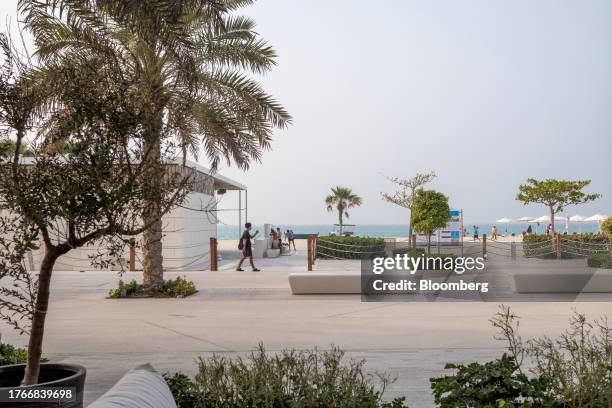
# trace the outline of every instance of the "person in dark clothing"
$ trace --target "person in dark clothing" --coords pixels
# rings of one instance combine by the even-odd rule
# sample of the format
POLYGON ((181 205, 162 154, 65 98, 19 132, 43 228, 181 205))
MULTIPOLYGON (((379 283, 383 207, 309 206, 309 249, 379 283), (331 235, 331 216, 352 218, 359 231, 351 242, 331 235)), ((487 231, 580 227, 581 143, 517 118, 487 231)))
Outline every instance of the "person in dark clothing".
POLYGON ((236 271, 244 271, 241 268, 242 264, 247 257, 249 258, 249 261, 253 271, 256 272, 261 271, 256 268, 253 261, 252 246, 251 239, 257 235, 259 231, 255 231, 255 234, 251 235, 250 232, 252 226, 250 222, 245 223, 245 229, 240 239, 239 247, 242 251, 242 256, 237 267, 236 271))

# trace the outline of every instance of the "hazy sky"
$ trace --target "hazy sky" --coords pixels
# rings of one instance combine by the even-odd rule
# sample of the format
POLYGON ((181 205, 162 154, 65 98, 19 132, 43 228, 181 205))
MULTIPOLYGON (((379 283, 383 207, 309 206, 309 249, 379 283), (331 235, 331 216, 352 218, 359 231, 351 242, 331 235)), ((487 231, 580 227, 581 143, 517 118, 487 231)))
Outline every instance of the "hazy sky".
MULTIPOLYGON (((408 178, 418 171, 436 170, 439 178, 429 186, 449 195, 451 207, 464 209, 467 222, 490 222, 502 217, 537 216, 547 213, 543 207, 522 205, 515 200, 518 185, 528 177, 543 178, 593 179, 589 191, 602 193, 604 197, 592 204, 568 209, 565 213, 590 215, 598 211, 612 215, 612 35, 611 1, 455 1, 262 0, 242 12, 258 21, 258 30, 279 52, 278 67, 262 81, 268 90, 277 97, 294 116, 294 123, 288 130, 276 132, 272 150, 246 174, 234 168, 223 168, 223 174, 249 185, 249 219, 256 223, 334 223, 337 217, 325 211, 323 201, 332 185, 348 186, 363 198, 363 206, 352 211, 350 221, 357 224, 406 222, 406 211, 380 200, 380 193, 394 188, 380 173, 408 178)), ((1 1, 1 13, 14 15, 16 1, 1 1)), ((237 202, 235 195, 227 194, 221 207, 236 208, 237 202)), ((229 212, 222 220, 235 225, 238 215, 229 212)))

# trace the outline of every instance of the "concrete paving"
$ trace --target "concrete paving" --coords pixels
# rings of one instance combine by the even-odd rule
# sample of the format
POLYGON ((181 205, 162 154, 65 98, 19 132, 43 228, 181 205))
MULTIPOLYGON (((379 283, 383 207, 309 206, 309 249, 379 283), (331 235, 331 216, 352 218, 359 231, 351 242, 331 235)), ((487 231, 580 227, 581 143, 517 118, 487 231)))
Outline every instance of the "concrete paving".
MULTIPOLYGON (((251 350, 261 341, 270 352, 288 348, 309 349, 313 347, 327 348, 336 345, 347 351, 347 357, 367 360, 367 370, 387 372, 398 379, 389 389, 385 397, 405 395, 411 407, 429 407, 433 405, 428 378, 443 374, 445 362, 485 361, 497 357, 505 345, 494 339, 495 332, 488 321, 497 310, 499 304, 492 302, 456 302, 362 303, 358 295, 294 296, 289 293, 287 275, 293 271, 304 271, 306 261, 303 252, 289 257, 257 261, 263 272, 234 272, 235 260, 230 253, 221 264, 219 272, 166 273, 166 277, 185 276, 195 282, 200 291, 196 295, 183 299, 135 299, 105 300, 106 292, 117 285, 117 273, 100 271, 74 272, 56 272, 53 277, 51 306, 45 332, 44 354, 52 360, 83 364, 88 370, 85 401, 90 402, 103 393, 128 370, 137 364, 150 362, 160 371, 195 373, 197 357, 218 353, 230 356, 241 355, 251 350)), ((522 317, 521 330, 523 337, 558 334, 566 327, 573 308, 591 317, 612 316, 612 302, 512 302, 512 309, 522 317)), ((355 261, 327 262, 317 264, 320 269, 356 270, 359 264, 355 261)), ((27 342, 17 332, 0 323, 3 340, 18 345, 27 342)), ((123 280, 140 279, 140 273, 127 273, 123 280)))

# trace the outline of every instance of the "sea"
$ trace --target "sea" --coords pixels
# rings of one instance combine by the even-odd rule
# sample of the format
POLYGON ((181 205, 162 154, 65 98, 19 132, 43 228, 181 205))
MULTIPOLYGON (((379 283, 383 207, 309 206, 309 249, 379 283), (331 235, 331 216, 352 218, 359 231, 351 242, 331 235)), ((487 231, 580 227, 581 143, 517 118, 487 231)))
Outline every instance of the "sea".
MULTIPOLYGON (((481 223, 470 223, 464 222, 464 228, 466 228, 469 236, 473 235, 474 226, 478 227, 478 233, 490 235, 493 225, 497 226, 498 234, 503 235, 519 235, 531 225, 533 233, 545 233, 546 227, 549 223, 513 223, 503 224, 481 223)), ((408 224, 364 224, 351 227, 347 227, 346 230, 352 230, 355 236, 368 237, 408 237, 408 224)), ((293 230, 295 234, 319 234, 319 236, 327 236, 335 230, 333 224, 308 224, 304 225, 288 224, 272 224, 274 228, 279 227, 284 232, 289 229, 293 230)), ((571 222, 567 229, 564 222, 559 222, 554 226, 558 232, 579 233, 595 233, 599 231, 599 227, 597 222, 571 222)), ((237 225, 231 225, 219 224, 217 229, 218 239, 223 240, 234 240, 238 239, 242 231, 237 225)), ((258 230, 263 232, 263 225, 254 225, 252 231, 258 230)))

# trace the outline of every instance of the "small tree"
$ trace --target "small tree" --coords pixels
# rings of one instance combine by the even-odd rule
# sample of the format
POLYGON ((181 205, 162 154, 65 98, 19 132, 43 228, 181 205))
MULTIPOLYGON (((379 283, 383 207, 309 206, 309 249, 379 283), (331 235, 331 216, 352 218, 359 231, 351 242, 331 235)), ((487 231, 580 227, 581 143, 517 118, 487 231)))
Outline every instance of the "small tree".
POLYGON ((341 236, 343 232, 343 216, 349 217, 348 209, 353 208, 362 204, 362 199, 357 195, 352 193, 352 189, 338 186, 331 189, 332 194, 327 196, 325 200, 326 207, 329 212, 336 210, 338 211, 338 217, 340 232, 341 236))
POLYGON ((608 218, 602 222, 601 227, 601 231, 608 234, 608 235, 612 236, 612 217, 610 217, 608 218))
POLYGON ((434 190, 429 190, 417 189, 412 209, 412 215, 415 231, 426 234, 427 238, 427 253, 431 254, 431 235, 439 228, 443 228, 451 218, 450 214, 450 210, 447 197, 443 194, 434 190))
POLYGON ((526 184, 520 185, 516 199, 526 205, 532 203, 539 203, 547 206, 550 214, 550 222, 552 226, 552 233, 555 234, 555 225, 554 220, 555 214, 562 212, 567 205, 576 205, 592 201, 600 197, 600 194, 586 194, 581 190, 590 184, 591 180, 581 180, 577 181, 549 179, 543 181, 539 181, 529 177, 526 184))
MULTIPOLYGON (((92 61, 87 70, 84 65, 57 71, 52 81, 62 81, 62 94, 46 96, 44 90, 34 88, 30 80, 36 72, 20 62, 14 54, 6 37, 0 37, 5 60, 0 73, 0 124, 9 132, 2 137, 16 140, 12 154, 0 156, 0 316, 17 329, 29 335, 27 364, 22 384, 29 385, 38 383, 46 314, 48 310, 51 278, 57 259, 78 247, 95 244, 102 248, 90 258, 95 265, 107 266, 122 255, 129 237, 143 232, 149 225, 141 221, 148 210, 145 178, 152 172, 145 159, 148 153, 142 150, 144 134, 139 111, 134 109, 132 89, 119 78, 107 76, 98 61, 92 61), (38 275, 26 269, 24 258, 28 252, 44 246, 44 253, 38 275), (21 156, 27 133, 36 134, 40 143, 31 145, 35 157, 27 161, 21 156), (60 153, 52 147, 57 140, 70 142, 69 153, 60 153), (45 127, 37 127, 38 122, 45 123, 45 127)), ((160 200, 163 214, 183 201, 187 180, 180 173, 166 170, 162 170, 163 178, 160 200)))
POLYGON ((413 177, 409 179, 402 179, 395 177, 383 176, 390 181, 398 185, 400 187, 393 193, 381 193, 383 200, 405 208, 409 209, 409 238, 412 243, 413 228, 412 208, 417 189, 422 188, 427 183, 431 182, 436 177, 436 173, 432 171, 427 173, 418 173, 413 177))

